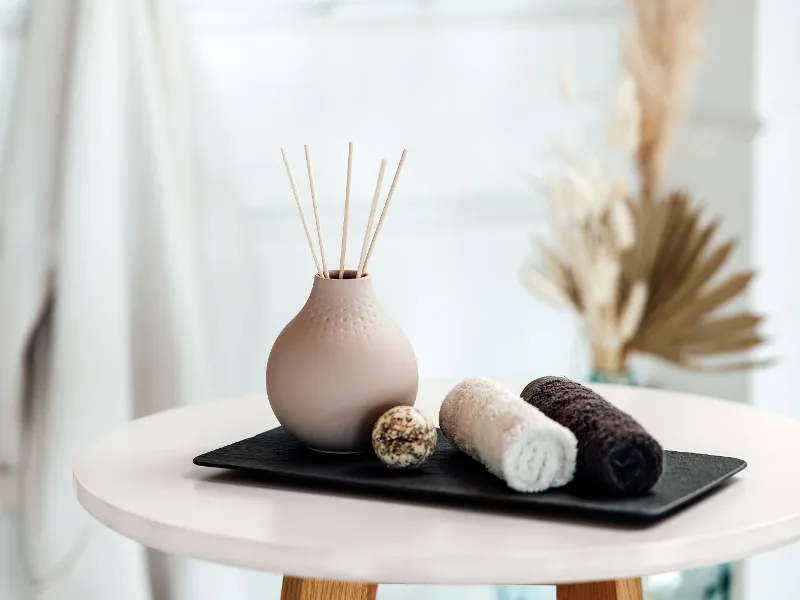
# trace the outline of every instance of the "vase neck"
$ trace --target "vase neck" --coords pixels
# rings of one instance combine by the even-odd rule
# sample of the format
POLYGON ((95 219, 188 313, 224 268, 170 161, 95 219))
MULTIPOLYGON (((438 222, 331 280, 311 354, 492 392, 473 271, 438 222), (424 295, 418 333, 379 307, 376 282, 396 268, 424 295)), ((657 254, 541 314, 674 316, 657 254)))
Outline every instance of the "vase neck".
POLYGON ((590 377, 590 382, 601 383, 611 383, 627 385, 636 385, 637 383, 636 379, 630 369, 626 368, 619 371, 611 371, 593 370, 590 377))
POLYGON ((374 297, 371 278, 367 275, 355 279, 355 271, 345 271, 345 278, 338 279, 338 271, 330 271, 330 278, 315 276, 309 300, 325 302, 353 299, 362 299, 366 297, 374 297))

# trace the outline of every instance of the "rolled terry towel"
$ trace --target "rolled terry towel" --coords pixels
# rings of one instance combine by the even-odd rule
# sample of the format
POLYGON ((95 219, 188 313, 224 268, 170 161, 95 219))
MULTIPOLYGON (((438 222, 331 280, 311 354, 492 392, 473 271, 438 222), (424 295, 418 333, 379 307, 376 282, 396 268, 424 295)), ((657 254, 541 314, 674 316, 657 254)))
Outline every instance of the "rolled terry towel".
POLYGON ((575 479, 577 483, 587 484, 617 495, 634 495, 646 493, 655 485, 663 472, 663 450, 657 441, 632 417, 614 406, 591 389, 565 378, 552 376, 535 379, 525 387, 521 395, 523 399, 552 419, 570 429, 578 439, 578 458, 575 479))
POLYGON ((447 439, 468 455, 484 464, 491 473, 505 480, 509 487, 522 492, 537 492, 567 484, 572 479, 575 469, 577 452, 575 436, 566 428, 556 423, 522 400, 511 391, 486 378, 469 378, 460 382, 446 396, 439 412, 440 427, 447 439))

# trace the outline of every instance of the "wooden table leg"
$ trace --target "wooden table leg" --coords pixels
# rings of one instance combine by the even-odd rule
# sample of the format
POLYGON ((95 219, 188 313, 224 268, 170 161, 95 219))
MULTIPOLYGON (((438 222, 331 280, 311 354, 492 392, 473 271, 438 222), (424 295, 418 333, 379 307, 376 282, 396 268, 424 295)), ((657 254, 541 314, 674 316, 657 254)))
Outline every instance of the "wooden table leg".
POLYGON ((284 575, 281 593, 281 600, 375 600, 377 589, 377 584, 357 583, 292 577, 284 575))
POLYGON ((557 590, 557 600, 643 600, 642 583, 640 578, 618 580, 558 585, 557 590))

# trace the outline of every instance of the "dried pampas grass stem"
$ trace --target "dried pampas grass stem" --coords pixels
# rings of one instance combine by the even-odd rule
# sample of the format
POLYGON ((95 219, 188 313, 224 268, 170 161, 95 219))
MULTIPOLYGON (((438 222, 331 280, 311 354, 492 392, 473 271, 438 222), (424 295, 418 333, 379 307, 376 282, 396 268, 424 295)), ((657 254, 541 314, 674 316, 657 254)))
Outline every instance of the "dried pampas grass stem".
POLYGON ((640 140, 636 158, 642 182, 642 196, 645 201, 655 200, 662 177, 669 143, 681 115, 684 98, 695 69, 700 49, 700 38, 708 0, 629 0, 634 21, 623 39, 623 56, 626 68, 634 80, 641 112, 640 140))
POLYGON ((312 255, 318 275, 322 276, 323 272, 317 255, 309 228, 292 172, 285 149, 280 149, 287 174, 292 190, 298 209, 306 236, 312 255))

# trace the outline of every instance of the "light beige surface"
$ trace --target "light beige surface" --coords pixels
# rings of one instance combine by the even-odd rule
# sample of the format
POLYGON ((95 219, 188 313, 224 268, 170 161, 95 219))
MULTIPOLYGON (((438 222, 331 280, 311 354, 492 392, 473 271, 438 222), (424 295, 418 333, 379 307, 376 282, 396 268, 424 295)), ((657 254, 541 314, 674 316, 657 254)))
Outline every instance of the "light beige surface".
MULTIPOLYGON (((90 513, 117 532, 159 549, 213 561, 293 575, 385 583, 553 583, 622 578, 691 567, 743 557, 800 539, 800 422, 729 402, 640 388, 597 386, 598 390, 623 409, 629 411, 669 449, 729 455, 747 459, 749 467, 715 495, 652 527, 640 528, 602 526, 548 518, 526 517, 291 491, 243 482, 235 475, 191 465, 193 456, 275 426, 265 395, 218 401, 157 414, 131 423, 111 433, 85 450, 75 463, 74 476, 77 498, 90 513)), ((422 382, 417 407, 434 418, 440 401, 455 382, 422 382)), ((511 383, 510 389, 522 389, 524 382, 511 383)))

